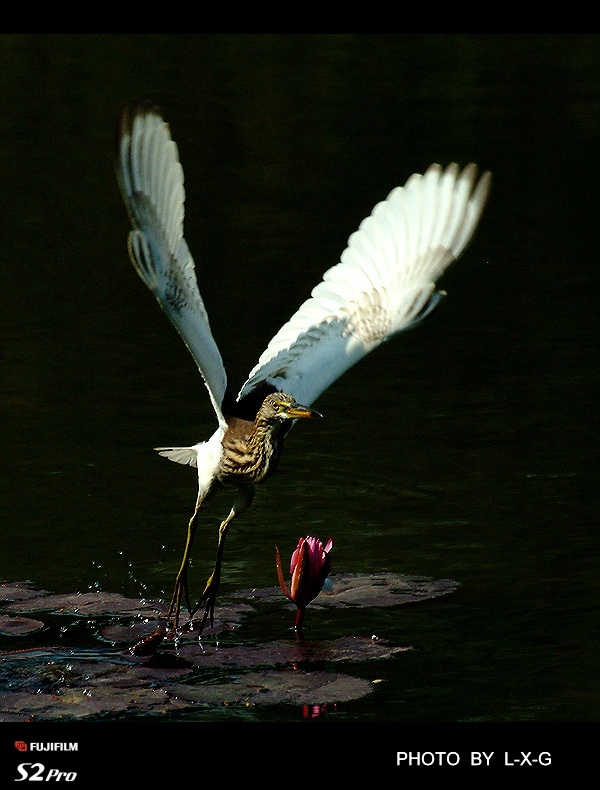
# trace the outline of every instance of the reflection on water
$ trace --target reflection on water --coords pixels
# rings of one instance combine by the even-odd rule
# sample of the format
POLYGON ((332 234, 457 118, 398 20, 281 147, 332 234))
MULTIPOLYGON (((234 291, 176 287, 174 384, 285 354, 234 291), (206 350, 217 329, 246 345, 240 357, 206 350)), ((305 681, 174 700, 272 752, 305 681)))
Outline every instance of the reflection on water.
MULTIPOLYGON (((124 245, 128 228, 112 167, 112 136, 118 105, 135 95, 161 103, 177 138, 187 178, 186 235, 198 266, 200 286, 235 389, 244 379, 270 338, 338 258, 350 233, 389 189, 432 162, 475 162, 494 173, 492 197, 472 246, 442 284, 450 296, 418 330, 398 338, 345 375, 315 404, 326 419, 290 437, 281 467, 228 537, 223 592, 276 585, 274 546, 290 554, 302 534, 334 537, 336 573, 409 573, 461 582, 456 594, 416 607, 321 612, 310 620, 314 640, 373 634, 417 649, 364 674, 382 680, 373 698, 343 704, 346 720, 586 721, 598 718, 597 625, 597 372, 597 196, 593 177, 598 162, 598 39, 594 36, 0 36, 0 71, 5 110, 0 120, 2 256, 2 511, 0 523, 0 577, 61 593, 96 590, 166 599, 178 566, 195 489, 195 473, 154 457, 152 446, 196 442, 214 431, 211 406, 187 351, 134 274, 124 245)), ((199 586, 210 570, 218 522, 230 502, 214 502, 195 546, 192 584, 199 586)), ((288 616, 257 618, 247 639, 262 640, 290 627, 288 616)), ((283 720, 304 715, 279 709, 267 717, 283 720)))

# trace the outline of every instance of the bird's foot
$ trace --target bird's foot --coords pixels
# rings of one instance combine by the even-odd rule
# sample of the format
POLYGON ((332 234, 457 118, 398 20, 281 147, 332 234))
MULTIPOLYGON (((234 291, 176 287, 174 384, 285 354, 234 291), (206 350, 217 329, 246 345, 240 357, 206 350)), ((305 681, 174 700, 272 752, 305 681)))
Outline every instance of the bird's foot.
POLYGON ((214 626, 214 610, 219 584, 219 578, 214 571, 207 581, 205 588, 196 605, 191 613, 191 617, 204 605, 204 612, 198 630, 198 635, 201 635, 208 620, 212 629, 214 626))
POLYGON ((191 618, 192 614, 192 609, 189 595, 187 573, 187 568, 183 568, 179 573, 177 577, 173 594, 167 616, 168 629, 170 634, 177 634, 179 627, 182 599, 191 618))

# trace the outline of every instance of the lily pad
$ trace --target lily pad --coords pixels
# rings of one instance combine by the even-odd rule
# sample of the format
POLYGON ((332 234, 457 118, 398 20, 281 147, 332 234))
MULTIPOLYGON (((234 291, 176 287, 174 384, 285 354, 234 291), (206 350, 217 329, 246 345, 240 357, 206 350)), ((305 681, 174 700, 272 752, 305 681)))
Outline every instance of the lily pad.
POLYGON ((239 648, 195 651, 188 645, 184 652, 189 663, 186 667, 153 666, 151 662, 136 665, 134 658, 129 664, 120 656, 98 660, 79 660, 42 651, 21 652, 13 667, 11 680, 12 692, 0 693, 0 721, 70 719, 122 714, 166 713, 196 705, 232 705, 253 706, 282 704, 323 706, 358 699, 372 692, 374 682, 340 673, 334 673, 312 668, 315 659, 388 658, 402 650, 367 640, 344 640, 338 646, 335 641, 321 646, 319 650, 303 649, 295 643, 258 646, 250 650, 239 648), (204 681, 202 670, 220 668, 227 669, 226 682, 204 681), (247 666, 255 671, 244 672, 247 666), (257 669, 262 665, 269 667, 263 670, 257 669), (233 667, 238 672, 231 676, 233 667))
POLYGON ((0 721, 15 720, 15 714, 19 714, 20 719, 37 721, 41 720, 72 719, 83 718, 135 711, 146 713, 164 712, 170 709, 184 706, 175 699, 171 700, 165 690, 146 687, 128 690, 100 687, 85 687, 67 688, 51 694, 24 692, 8 695, 0 695, 0 721))
MULTIPOLYGON (((397 659, 412 647, 395 645, 377 637, 351 636, 330 640, 284 639, 258 644, 240 638, 240 625, 258 611, 263 603, 293 606, 277 587, 260 590, 246 590, 221 601, 215 612, 215 625, 201 641, 194 630, 185 631, 174 640, 165 630, 166 606, 164 602, 132 599, 105 592, 54 594, 34 590, 23 582, 0 586, 4 608, 0 616, 0 631, 6 638, 43 632, 46 642, 28 650, 13 648, 0 653, 0 721, 30 721, 64 719, 116 719, 124 716, 173 715, 196 706, 241 707, 283 704, 300 706, 305 716, 316 716, 328 706, 360 698, 372 692, 373 681, 331 671, 341 664, 397 659), (144 655, 132 655, 131 646, 157 633, 157 648, 144 655), (85 645, 60 644, 69 627, 76 636, 85 635, 85 645), (61 616, 60 638, 56 644, 56 614, 61 616), (39 612, 36 619, 23 616, 25 612, 39 612), (83 632, 80 627, 82 614, 87 618, 83 632)), ((382 607, 426 600, 453 592, 458 585, 451 581, 382 573, 370 575, 352 574, 333 575, 331 592, 322 592, 310 607, 382 607)))
POLYGON ((282 671, 243 674, 226 684, 194 685, 174 685, 169 690, 169 695, 183 701, 199 704, 275 705, 284 703, 298 705, 316 705, 337 704, 361 698, 373 692, 373 686, 370 681, 341 674, 331 674, 326 672, 286 671, 282 671))
POLYGON ((241 668, 246 667, 299 665, 320 662, 358 661, 389 658, 412 648, 404 646, 392 646, 384 640, 362 637, 346 637, 341 639, 321 642, 301 641, 278 641, 255 645, 221 646, 208 641, 204 644, 192 643, 184 643, 177 649, 177 656, 185 661, 190 668, 241 668))
POLYGON ((43 591, 31 589, 29 583, 25 582, 17 582, 11 583, 2 581, 0 584, 0 601, 16 601, 39 596, 45 594, 43 591))
POLYGON ((17 636, 30 634, 45 627, 44 623, 38 620, 23 617, 0 614, 0 634, 10 636, 17 636))
MULTIPOLYGON (((336 574, 329 577, 331 588, 323 592, 310 604, 311 608, 320 607, 386 607, 432 599, 455 591, 458 586, 457 582, 447 579, 438 580, 427 577, 396 574, 392 573, 376 573, 372 574, 336 574)), ((260 590, 253 589, 240 591, 235 597, 256 601, 286 601, 279 587, 274 587, 260 590)))
POLYGON ((56 613, 67 613, 87 616, 104 614, 139 615, 144 613, 155 615, 161 611, 164 607, 161 601, 149 601, 127 598, 119 594, 96 591, 98 592, 62 594, 43 594, 17 601, 9 607, 12 612, 52 611, 56 613))

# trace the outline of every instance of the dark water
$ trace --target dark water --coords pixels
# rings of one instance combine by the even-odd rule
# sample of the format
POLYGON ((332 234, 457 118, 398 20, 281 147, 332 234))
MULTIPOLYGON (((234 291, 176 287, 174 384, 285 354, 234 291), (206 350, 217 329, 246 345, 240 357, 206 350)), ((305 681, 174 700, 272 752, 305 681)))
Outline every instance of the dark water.
MULTIPOLYGON (((302 534, 334 537, 334 572, 389 571, 458 581, 457 593, 422 605, 310 616, 313 639, 372 633, 415 649, 389 662, 359 668, 364 677, 382 679, 371 697, 339 707, 335 722, 598 722, 600 711, 598 672, 598 193, 600 125, 600 39, 596 36, 147 35, 71 36, 7 35, 0 37, 0 144, 2 460, 0 526, 0 578, 59 592, 100 589, 136 596, 169 597, 195 492, 195 473, 154 456, 153 445, 193 443, 213 433, 211 405, 187 350, 134 273, 126 253, 127 218, 116 184, 111 155, 117 107, 133 95, 161 104, 180 148, 187 188, 186 237, 196 260, 201 290, 234 387, 242 383, 271 336, 308 295, 326 268, 336 263, 350 233, 391 188, 434 162, 475 162, 495 175, 492 196, 472 246, 441 283, 450 296, 425 324, 374 353, 334 385, 316 404, 327 419, 293 430, 281 468, 228 537, 222 592, 275 584, 274 544, 289 554, 302 534)), ((218 518, 230 506, 220 499, 194 553, 193 578, 199 587, 211 566, 218 518)), ((283 706, 247 712, 247 720, 289 722, 302 717, 298 709, 283 706)), ((264 621, 247 639, 277 638, 288 623, 264 621)), ((227 718, 223 711, 202 711, 198 719, 227 718)))

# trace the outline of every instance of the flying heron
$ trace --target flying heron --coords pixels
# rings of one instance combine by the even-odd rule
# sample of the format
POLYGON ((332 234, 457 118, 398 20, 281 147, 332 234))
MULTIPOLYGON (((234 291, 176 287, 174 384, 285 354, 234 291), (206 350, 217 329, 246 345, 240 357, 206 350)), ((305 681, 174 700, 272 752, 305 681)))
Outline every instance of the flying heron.
POLYGON ((350 367, 391 337, 421 321, 436 305, 445 292, 436 290, 436 281, 467 246, 476 228, 488 195, 492 175, 487 171, 478 179, 474 163, 464 167, 431 165, 424 174, 413 174, 404 185, 393 189, 352 234, 338 264, 327 270, 309 297, 269 343, 237 395, 230 389, 221 356, 210 329, 208 317, 197 285, 195 265, 184 237, 184 177, 176 145, 158 107, 136 102, 121 109, 116 140, 117 176, 133 228, 128 235, 129 254, 135 269, 180 334, 202 374, 219 426, 209 439, 187 447, 154 448, 171 461, 198 467, 198 492, 194 511, 189 521, 184 552, 167 617, 168 628, 177 633, 183 601, 191 618, 204 605, 200 631, 213 620, 227 530, 234 518, 250 508, 257 486, 276 470, 285 436, 296 420, 320 417, 311 407, 315 400, 350 367), (219 528, 215 566, 194 608, 191 604, 188 585, 188 564, 200 513, 219 489, 235 490, 233 506, 219 528))

